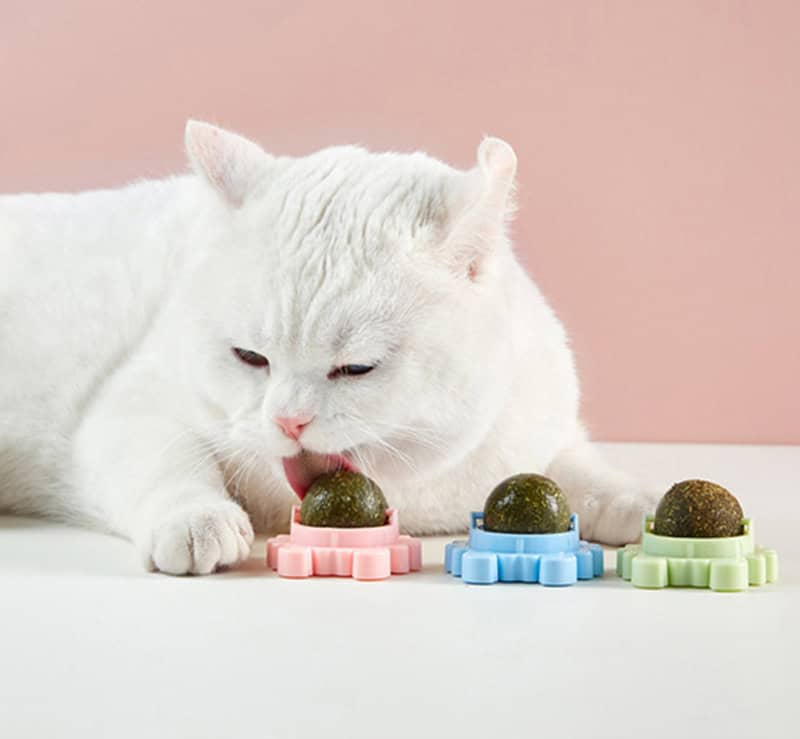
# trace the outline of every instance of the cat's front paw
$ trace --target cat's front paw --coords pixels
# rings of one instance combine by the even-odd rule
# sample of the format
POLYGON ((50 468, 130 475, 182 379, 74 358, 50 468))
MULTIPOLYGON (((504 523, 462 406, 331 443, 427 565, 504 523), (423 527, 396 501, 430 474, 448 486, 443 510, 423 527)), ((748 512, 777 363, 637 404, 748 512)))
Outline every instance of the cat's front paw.
POLYGON ((661 494, 635 488, 625 490, 618 490, 612 495, 588 495, 584 503, 584 509, 580 519, 581 534, 582 538, 616 546, 637 541, 641 535, 644 515, 654 513, 661 494))
POLYGON ((209 574, 220 568, 237 564, 248 558, 254 537, 252 526, 247 515, 239 505, 230 501, 222 501, 215 504, 196 505, 169 514, 152 529, 144 544, 145 563, 148 568, 175 575, 192 574, 209 574))

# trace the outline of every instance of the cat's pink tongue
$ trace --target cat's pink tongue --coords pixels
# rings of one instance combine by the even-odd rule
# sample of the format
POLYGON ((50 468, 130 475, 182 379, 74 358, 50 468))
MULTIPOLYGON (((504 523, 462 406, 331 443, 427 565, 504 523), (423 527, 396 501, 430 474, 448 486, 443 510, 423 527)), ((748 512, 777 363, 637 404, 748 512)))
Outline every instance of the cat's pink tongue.
POLYGON ((340 455, 319 454, 305 450, 296 456, 283 458, 283 467, 288 482, 298 497, 302 500, 315 479, 325 473, 341 469, 358 472, 357 468, 346 458, 340 455))

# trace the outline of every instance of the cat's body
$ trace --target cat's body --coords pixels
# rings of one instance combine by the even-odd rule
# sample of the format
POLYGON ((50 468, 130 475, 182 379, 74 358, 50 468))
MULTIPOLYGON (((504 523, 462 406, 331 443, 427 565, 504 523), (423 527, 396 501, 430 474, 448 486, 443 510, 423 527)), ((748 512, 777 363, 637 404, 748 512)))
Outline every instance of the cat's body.
POLYGON ((464 174, 421 155, 374 155, 345 146, 300 159, 272 158, 248 141, 201 123, 187 128, 187 147, 198 174, 78 195, 29 195, 0 197, 0 508, 90 522, 133 539, 147 562, 167 572, 206 572, 246 557, 252 535, 247 518, 231 497, 243 502, 258 529, 285 528, 293 496, 285 459, 302 460, 311 470, 335 463, 339 455, 380 482, 408 530, 421 533, 458 531, 496 483, 517 471, 544 471, 563 485, 587 535, 612 543, 634 539, 649 496, 596 458, 578 421, 578 385, 564 330, 508 247, 504 231, 515 167, 513 152, 502 141, 484 141, 476 170, 464 174), (247 366, 230 350, 246 349, 269 366, 247 366))

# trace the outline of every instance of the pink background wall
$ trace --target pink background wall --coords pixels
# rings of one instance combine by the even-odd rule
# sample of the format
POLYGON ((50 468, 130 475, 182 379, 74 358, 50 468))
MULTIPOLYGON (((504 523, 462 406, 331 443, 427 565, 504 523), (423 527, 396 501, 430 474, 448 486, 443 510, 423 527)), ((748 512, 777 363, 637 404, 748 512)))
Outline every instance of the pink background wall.
POLYGON ((330 143, 359 142, 375 148, 422 149, 466 167, 483 132, 505 137, 520 155, 520 209, 516 232, 521 256, 571 329, 585 388, 585 414, 595 435, 605 439, 800 442, 800 298, 800 3, 790 2, 444 2, 302 2, 289 0, 144 2, 2 0, 0 8, 0 191, 80 188, 111 185, 144 175, 156 176, 183 168, 182 129, 186 116, 206 118, 246 133, 278 153, 302 153, 330 143))

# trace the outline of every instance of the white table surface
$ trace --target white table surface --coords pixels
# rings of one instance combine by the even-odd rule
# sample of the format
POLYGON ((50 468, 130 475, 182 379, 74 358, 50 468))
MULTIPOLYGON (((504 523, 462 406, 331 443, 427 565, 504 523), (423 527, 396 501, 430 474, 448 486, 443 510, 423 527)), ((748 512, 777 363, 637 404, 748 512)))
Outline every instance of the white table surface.
POLYGON ((424 572, 374 584, 341 579, 283 580, 263 568, 264 540, 258 541, 251 561, 240 571, 203 578, 175 578, 143 572, 127 542, 47 522, 0 517, 0 736, 4 739, 94 737, 259 737, 499 737, 795 737, 800 736, 800 707, 795 696, 800 686, 800 447, 760 447, 604 444, 610 458, 666 487, 677 479, 706 476, 730 487, 755 522, 757 542, 778 549, 782 582, 736 594, 684 589, 640 591, 613 576, 613 551, 606 551, 606 578, 563 589, 528 585, 469 586, 442 572, 443 538, 424 541, 424 572))

